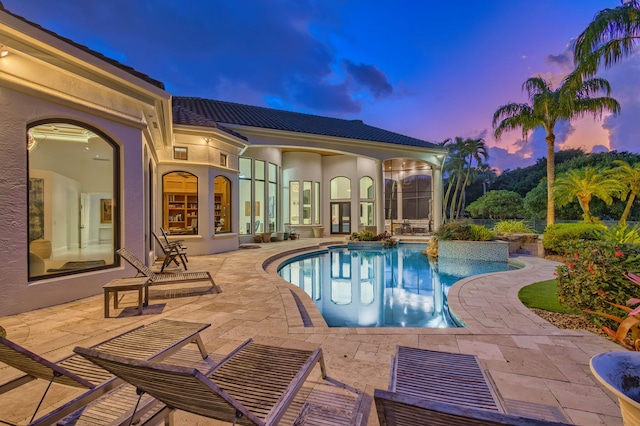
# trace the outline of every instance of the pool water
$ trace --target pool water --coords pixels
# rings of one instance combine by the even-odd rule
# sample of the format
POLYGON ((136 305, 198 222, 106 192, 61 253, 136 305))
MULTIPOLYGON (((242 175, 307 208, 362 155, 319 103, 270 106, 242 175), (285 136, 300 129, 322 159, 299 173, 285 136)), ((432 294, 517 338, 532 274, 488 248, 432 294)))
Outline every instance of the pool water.
POLYGON ((295 257, 279 268, 279 275, 289 282, 302 288, 313 300, 329 326, 334 327, 413 327, 444 328, 462 326, 450 315, 447 303, 447 294, 453 284, 463 278, 484 273, 510 270, 507 262, 466 261, 457 259, 441 259, 437 262, 430 261, 423 252, 427 244, 400 244, 395 248, 368 250, 350 250, 345 247, 330 248, 327 252, 317 253, 295 257))

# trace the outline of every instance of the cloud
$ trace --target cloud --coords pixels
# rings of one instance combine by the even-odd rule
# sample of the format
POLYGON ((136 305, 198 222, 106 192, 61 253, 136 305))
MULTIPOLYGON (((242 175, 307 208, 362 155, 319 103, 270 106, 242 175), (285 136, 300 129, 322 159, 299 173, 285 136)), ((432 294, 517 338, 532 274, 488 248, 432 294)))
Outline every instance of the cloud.
POLYGON ((349 75, 353 77, 355 81, 369 89, 375 98, 379 98, 391 95, 393 92, 393 88, 386 76, 381 70, 374 66, 360 63, 361 64, 356 64, 346 58, 343 63, 349 75))
POLYGON ((593 146, 590 152, 590 153, 594 154, 597 153, 601 153, 608 152, 609 150, 607 146, 601 145, 596 145, 594 146, 593 146))

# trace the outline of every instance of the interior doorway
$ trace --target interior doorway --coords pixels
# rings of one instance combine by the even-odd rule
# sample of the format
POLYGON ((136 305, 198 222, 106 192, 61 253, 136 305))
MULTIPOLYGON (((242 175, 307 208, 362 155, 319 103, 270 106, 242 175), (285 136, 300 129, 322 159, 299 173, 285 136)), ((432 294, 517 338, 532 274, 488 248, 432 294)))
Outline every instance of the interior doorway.
POLYGON ((350 225, 351 207, 351 202, 330 202, 331 214, 331 234, 349 234, 351 231, 350 225))

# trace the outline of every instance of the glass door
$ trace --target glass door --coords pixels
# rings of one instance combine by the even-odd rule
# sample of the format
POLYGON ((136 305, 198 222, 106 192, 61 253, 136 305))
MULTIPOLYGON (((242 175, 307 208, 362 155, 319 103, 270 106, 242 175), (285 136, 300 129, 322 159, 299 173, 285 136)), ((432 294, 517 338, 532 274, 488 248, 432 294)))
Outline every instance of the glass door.
POLYGON ((350 234, 350 212, 351 202, 333 202, 330 204, 331 210, 331 234, 350 234))

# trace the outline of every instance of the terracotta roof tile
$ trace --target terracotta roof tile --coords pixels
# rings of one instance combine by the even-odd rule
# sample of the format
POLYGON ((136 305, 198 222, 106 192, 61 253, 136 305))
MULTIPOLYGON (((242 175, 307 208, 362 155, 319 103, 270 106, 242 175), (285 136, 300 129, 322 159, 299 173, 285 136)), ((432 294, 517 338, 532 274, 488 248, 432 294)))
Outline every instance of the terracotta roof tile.
POLYGON ((204 120, 213 121, 217 123, 242 125, 246 126, 319 135, 347 138, 396 144, 429 148, 438 148, 435 144, 368 125, 359 120, 346 120, 260 107, 193 97, 185 97, 173 96, 174 112, 174 123, 179 124, 195 124, 188 122, 181 122, 181 118, 175 115, 175 106, 194 112, 204 120))

